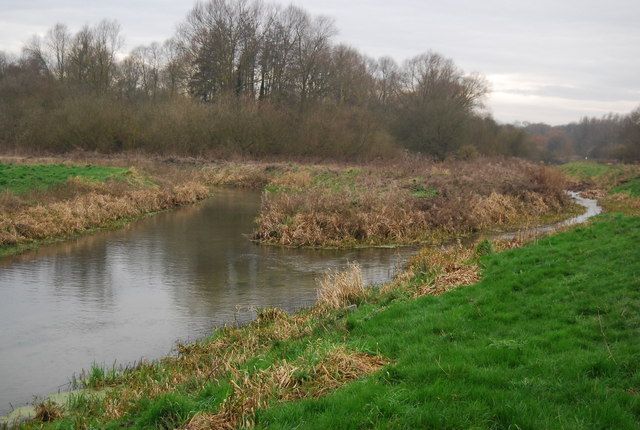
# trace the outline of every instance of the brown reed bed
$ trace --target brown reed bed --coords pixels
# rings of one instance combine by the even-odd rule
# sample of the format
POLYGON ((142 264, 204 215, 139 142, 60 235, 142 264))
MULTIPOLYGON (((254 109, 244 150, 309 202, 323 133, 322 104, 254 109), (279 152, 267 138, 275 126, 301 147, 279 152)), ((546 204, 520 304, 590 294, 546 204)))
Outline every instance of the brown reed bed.
POLYGON ((441 238, 469 234, 480 231, 508 229, 520 226, 533 225, 565 217, 575 212, 575 208, 564 192, 566 182, 562 174, 556 170, 519 160, 483 160, 470 162, 453 161, 444 163, 412 162, 390 166, 369 166, 354 168, 327 167, 301 168, 295 171, 288 171, 271 180, 267 186, 254 237, 257 242, 287 246, 332 247, 399 245, 433 242, 441 238))
POLYGON ((157 160, 134 157, 104 158, 81 158, 77 156, 70 159, 0 157, 0 163, 44 165, 49 164, 74 166, 81 165, 91 165, 115 167, 124 167, 125 174, 102 182, 81 177, 70 177, 64 182, 45 188, 35 188, 18 194, 7 190, 0 192, 0 255, 12 254, 52 241, 62 240, 99 229, 116 227, 149 214, 195 203, 210 195, 209 185, 203 180, 200 167, 191 164, 187 167, 157 160))

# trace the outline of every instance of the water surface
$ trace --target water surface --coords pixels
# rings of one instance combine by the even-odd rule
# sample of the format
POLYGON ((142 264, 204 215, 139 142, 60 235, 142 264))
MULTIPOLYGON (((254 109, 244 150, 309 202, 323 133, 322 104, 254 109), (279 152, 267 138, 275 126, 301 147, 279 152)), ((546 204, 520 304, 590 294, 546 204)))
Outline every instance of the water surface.
POLYGON ((200 205, 160 214, 132 224, 123 230, 99 233, 0 261, 0 415, 19 405, 29 402, 33 395, 44 395, 65 388, 72 374, 90 366, 92 362, 108 364, 133 362, 143 357, 151 359, 168 354, 177 340, 192 340, 209 334, 212 328, 226 324, 241 323, 251 318, 255 307, 278 306, 291 311, 312 303, 316 295, 316 278, 328 268, 344 268, 351 260, 360 263, 368 283, 386 282, 413 251, 409 249, 371 249, 351 251, 287 249, 254 245, 247 238, 260 205, 260 195, 254 192, 230 190, 222 190, 200 205))

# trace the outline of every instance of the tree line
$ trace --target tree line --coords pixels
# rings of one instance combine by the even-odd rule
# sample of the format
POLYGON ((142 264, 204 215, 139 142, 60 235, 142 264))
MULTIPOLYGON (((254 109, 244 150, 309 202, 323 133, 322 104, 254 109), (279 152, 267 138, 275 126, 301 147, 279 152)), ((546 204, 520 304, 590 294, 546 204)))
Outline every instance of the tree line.
POLYGON ((540 155, 525 128, 498 124, 484 109, 483 103, 489 90, 483 75, 465 73, 450 59, 431 51, 399 64, 390 57, 371 59, 353 48, 333 41, 338 31, 330 18, 312 15, 295 6, 283 7, 255 0, 210 0, 197 3, 178 27, 174 36, 165 42, 136 47, 123 57, 120 52, 124 44, 119 23, 107 20, 72 33, 64 24, 56 24, 43 37, 35 36, 26 43, 19 58, 0 53, 0 146, 4 151, 63 152, 77 149, 104 152, 138 150, 157 153, 220 156, 236 154, 252 156, 280 155, 354 159, 392 157, 411 150, 439 159, 453 156, 467 158, 481 154, 532 157, 540 155))
POLYGON ((590 117, 584 117, 578 122, 557 126, 550 126, 546 124, 527 124, 524 128, 528 135, 528 139, 540 159, 549 162, 558 162, 578 158, 584 158, 598 160, 615 160, 627 162, 640 162, 640 106, 633 111, 626 115, 616 114, 607 114, 600 118, 590 117))

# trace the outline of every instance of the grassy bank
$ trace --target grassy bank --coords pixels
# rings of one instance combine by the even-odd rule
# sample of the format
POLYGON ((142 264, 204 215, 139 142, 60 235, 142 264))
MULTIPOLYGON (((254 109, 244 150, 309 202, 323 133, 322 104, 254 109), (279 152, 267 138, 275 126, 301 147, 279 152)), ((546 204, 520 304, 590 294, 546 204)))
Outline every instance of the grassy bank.
POLYGON ((37 190, 46 190, 63 184, 71 178, 81 178, 89 181, 104 182, 111 180, 125 180, 130 173, 129 169, 105 166, 84 165, 84 166, 57 164, 0 164, 0 192, 9 192, 20 195, 37 190))
POLYGON ((563 192, 566 181, 557 171, 521 161, 497 159, 472 162, 454 162, 435 163, 422 159, 395 160, 392 166, 373 163, 362 165, 332 165, 273 162, 213 162, 195 159, 152 159, 133 156, 129 158, 80 158, 64 163, 57 159, 26 160, 0 159, 0 255, 6 255, 104 228, 115 228, 147 214, 195 202, 205 197, 211 188, 223 186, 259 189, 264 190, 263 202, 254 233, 254 239, 262 243, 288 246, 347 247, 428 243, 481 231, 506 229, 535 225, 566 218, 578 210, 563 192))
POLYGON ((136 166, 123 164, 124 159, 119 161, 121 165, 76 163, 9 162, 5 159, 0 165, 0 256, 17 253, 47 243, 63 240, 100 229, 116 228, 148 214, 196 202, 209 194, 208 186, 198 180, 194 172, 183 173, 167 166, 141 169, 136 166))
POLYGON ((308 428, 636 428, 640 425, 639 330, 640 284, 636 274, 640 272, 640 218, 606 215, 590 225, 539 240, 522 248, 511 249, 515 244, 481 242, 474 247, 424 251, 415 258, 405 274, 380 290, 363 289, 356 266, 346 272, 327 275, 316 308, 291 316, 271 308, 261 311, 258 320, 245 328, 227 328, 198 343, 177 346, 178 354, 154 363, 145 363, 117 375, 95 370, 88 376, 86 385, 100 389, 108 387, 107 397, 93 398, 89 392, 72 397, 64 408, 49 404, 41 405, 40 418, 56 417, 51 423, 30 422, 24 428, 308 428))
POLYGON ((618 212, 630 215, 640 215, 640 165, 618 164, 606 164, 591 162, 575 162, 562 165, 560 169, 574 181, 573 186, 583 191, 583 195, 588 197, 597 198, 605 210, 609 212, 618 212))

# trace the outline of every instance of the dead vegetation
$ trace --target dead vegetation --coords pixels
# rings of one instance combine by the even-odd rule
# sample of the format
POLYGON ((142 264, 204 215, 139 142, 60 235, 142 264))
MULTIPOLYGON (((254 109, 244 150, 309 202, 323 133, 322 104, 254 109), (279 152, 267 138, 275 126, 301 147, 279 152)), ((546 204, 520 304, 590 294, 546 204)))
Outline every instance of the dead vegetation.
POLYGON ((622 213, 633 216, 640 216, 640 197, 631 195, 626 193, 617 193, 608 195, 599 200, 603 207, 608 212, 615 212, 622 213))
MULTIPOLYGON (((134 157, 114 159, 75 158, 65 163, 75 165, 95 164, 109 166, 127 167, 127 175, 122 179, 111 179, 104 182, 94 181, 79 177, 71 177, 63 183, 44 189, 34 189, 18 195, 8 191, 0 192, 0 248, 10 249, 43 241, 70 237, 100 228, 107 228, 148 214, 194 203, 207 197, 211 191, 200 175, 201 169, 193 166, 186 169, 182 166, 178 167, 152 160, 143 160, 134 157)), ((61 163, 61 159, 17 159, 4 157, 0 162, 27 164, 38 164, 61 163)))
POLYGON ((169 188, 154 187, 117 192, 108 189, 108 184, 98 185, 86 193, 70 199, 46 204, 38 204, 12 211, 3 211, 0 215, 0 246, 16 245, 36 240, 42 240, 54 237, 64 237, 78 234, 90 229, 104 227, 119 220, 136 218, 148 213, 194 203, 208 196, 209 192, 208 188, 199 183, 189 182, 169 188))
POLYGON ((497 230, 535 224, 561 217, 572 210, 570 199, 563 192, 565 184, 563 176, 555 170, 517 160, 484 160, 477 162, 418 163, 410 160, 394 166, 371 166, 349 169, 333 167, 312 170, 301 168, 271 181, 267 187, 254 238, 260 242, 287 246, 342 247, 365 245, 412 244, 436 241, 443 236, 462 235, 484 230, 497 230))
POLYGON ((267 407, 270 402, 279 401, 292 401, 307 397, 320 397, 349 382, 375 372, 388 362, 382 357, 351 351, 339 345, 321 353, 321 357, 312 361, 304 356, 290 363, 285 360, 276 363, 267 369, 250 374, 246 372, 235 372, 232 381, 232 392, 225 400, 218 413, 212 414, 196 414, 184 428, 191 430, 251 428, 255 425, 254 418, 256 410, 267 407))
POLYGON ((35 420, 37 421, 46 423, 54 421, 61 418, 63 414, 62 408, 56 403, 52 401, 48 400, 36 405, 35 410, 35 420))
MULTIPOLYGON (((500 159, 435 163, 419 158, 408 158, 393 161, 393 165, 371 164, 353 167, 337 165, 306 165, 277 162, 222 161, 210 162, 200 159, 147 158, 136 156, 105 158, 77 155, 71 163, 97 163, 116 166, 133 166, 128 182, 91 183, 73 178, 63 185, 43 192, 36 191, 20 197, 7 192, 0 194, 0 246, 10 246, 56 237, 64 237, 148 213, 193 203, 205 197, 211 187, 239 187, 265 190, 261 211, 257 219, 254 238, 258 242, 285 246, 344 247, 433 243, 445 238, 486 230, 497 230, 535 224, 563 217, 571 210, 570 200, 564 193, 564 177, 557 171, 523 161, 500 159)), ((10 159, 11 162, 60 162, 60 159, 10 159)))
POLYGON ((452 289, 476 283, 480 278, 480 269, 474 260, 475 252, 473 248, 460 245, 455 245, 439 248, 425 248, 412 258, 405 271, 398 276, 395 280, 382 288, 382 293, 389 293, 400 290, 409 292, 414 298, 426 295, 439 295, 452 289))
POLYGON ((336 309, 360 302, 366 297, 366 290, 361 269, 356 263, 351 263, 347 269, 343 271, 330 270, 324 274, 323 278, 319 280, 318 299, 318 305, 329 308, 336 309))

